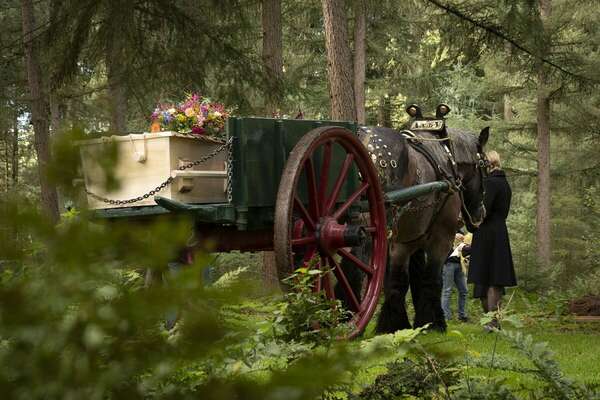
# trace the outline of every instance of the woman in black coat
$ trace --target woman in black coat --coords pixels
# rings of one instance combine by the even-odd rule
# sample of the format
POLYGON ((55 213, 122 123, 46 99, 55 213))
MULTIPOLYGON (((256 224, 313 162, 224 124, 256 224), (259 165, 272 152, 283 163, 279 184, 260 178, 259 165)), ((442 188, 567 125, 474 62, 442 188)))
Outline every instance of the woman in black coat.
MULTIPOLYGON (((485 193, 484 200, 486 215, 484 220, 473 236, 470 265, 467 282, 475 284, 474 297, 481 299, 484 312, 497 311, 501 297, 504 293, 504 287, 517 285, 506 221, 509 212, 512 192, 504 172, 500 168, 500 158, 497 152, 491 151, 487 154, 490 165, 490 173, 484 182, 485 193)), ((497 328, 497 322, 493 321, 493 326, 497 328)))

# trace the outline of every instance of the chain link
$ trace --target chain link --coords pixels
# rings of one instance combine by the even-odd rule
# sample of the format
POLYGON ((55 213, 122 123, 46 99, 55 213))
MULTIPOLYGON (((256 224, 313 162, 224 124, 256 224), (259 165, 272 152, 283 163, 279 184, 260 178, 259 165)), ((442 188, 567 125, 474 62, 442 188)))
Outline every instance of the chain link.
MULTIPOLYGON (((218 147, 210 153, 204 156, 199 159, 184 165, 178 167, 177 170, 183 171, 194 167, 204 163, 213 158, 226 149, 228 152, 226 189, 228 202, 231 202, 232 198, 232 190, 231 186, 232 174, 232 160, 233 162, 232 151, 233 137, 230 137, 224 144, 218 147)), ((131 199, 119 200, 111 199, 100 196, 86 189, 86 193, 93 198, 102 202, 113 205, 121 205, 132 204, 146 199, 156 194, 168 186, 173 182, 174 178, 171 176, 156 187, 143 195, 131 199)))
POLYGON ((232 203, 233 197, 232 181, 233 179, 233 145, 232 147, 233 140, 233 136, 230 139, 231 142, 228 148, 227 160, 226 165, 227 172, 226 183, 226 187, 227 199, 228 203, 232 203))

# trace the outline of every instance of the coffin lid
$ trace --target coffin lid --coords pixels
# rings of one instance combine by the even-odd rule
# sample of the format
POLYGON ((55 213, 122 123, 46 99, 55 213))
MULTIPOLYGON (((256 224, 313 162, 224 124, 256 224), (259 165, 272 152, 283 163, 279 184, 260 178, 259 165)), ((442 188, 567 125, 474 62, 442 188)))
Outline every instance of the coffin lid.
POLYGON ((137 140, 146 140, 170 137, 176 137, 188 139, 204 141, 209 143, 220 144, 226 143, 222 140, 221 140, 206 136, 201 136, 189 134, 184 134, 172 131, 151 133, 147 132, 137 134, 119 135, 104 136, 97 138, 79 141, 76 142, 77 145, 86 145, 99 144, 116 141, 115 142, 137 140))

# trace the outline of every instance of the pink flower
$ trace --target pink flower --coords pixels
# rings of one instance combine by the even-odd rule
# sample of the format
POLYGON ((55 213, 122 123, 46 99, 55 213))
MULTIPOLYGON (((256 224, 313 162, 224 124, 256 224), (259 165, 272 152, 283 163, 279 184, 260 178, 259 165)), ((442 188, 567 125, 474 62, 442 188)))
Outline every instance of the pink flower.
POLYGON ((197 135, 201 135, 205 134, 205 129, 199 126, 193 126, 192 129, 192 133, 197 135))
POLYGON ((224 114, 225 112, 224 106, 222 104, 218 103, 214 103, 211 108, 216 111, 222 113, 220 114, 224 114))

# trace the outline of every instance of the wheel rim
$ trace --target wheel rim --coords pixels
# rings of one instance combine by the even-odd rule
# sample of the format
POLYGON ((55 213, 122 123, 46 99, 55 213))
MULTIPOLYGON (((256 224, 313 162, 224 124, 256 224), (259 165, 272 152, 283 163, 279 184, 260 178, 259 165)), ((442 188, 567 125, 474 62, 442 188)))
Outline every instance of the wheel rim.
POLYGON ((322 127, 309 132, 298 142, 291 153, 283 173, 277 199, 274 246, 280 279, 287 277, 296 269, 315 259, 315 268, 331 270, 315 280, 314 291, 323 291, 328 298, 335 299, 334 286, 337 282, 347 299, 348 307, 353 314, 351 322, 354 328, 349 337, 355 336, 364 330, 375 310, 382 285, 387 253, 385 212, 382 193, 377 175, 367 151, 357 137, 348 130, 337 127, 322 127), (359 271, 367 279, 362 291, 353 289, 340 264, 343 260, 344 264, 359 271), (357 257, 347 249, 362 241, 367 243, 369 257, 365 260, 357 257), (350 221, 348 211, 361 200, 368 211, 361 213, 361 222, 350 221), (360 179, 357 185, 340 200, 348 181, 356 178, 356 171, 360 179), (334 179, 330 179, 334 159, 343 160, 334 179), (300 200, 300 185, 305 185, 306 201, 300 200))

